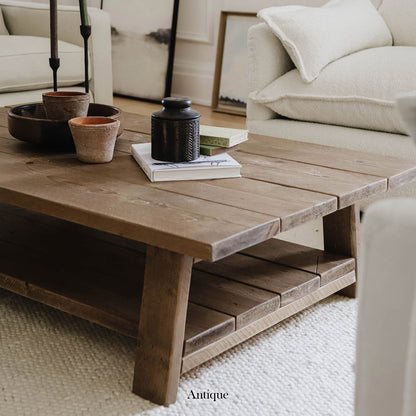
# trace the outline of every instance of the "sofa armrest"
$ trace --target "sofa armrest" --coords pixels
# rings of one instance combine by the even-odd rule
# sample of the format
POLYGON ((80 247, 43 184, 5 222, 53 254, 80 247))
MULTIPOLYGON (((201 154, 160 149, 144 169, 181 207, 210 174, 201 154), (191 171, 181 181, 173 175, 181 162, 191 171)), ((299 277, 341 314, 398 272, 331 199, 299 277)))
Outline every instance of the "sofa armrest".
MULTIPOLYGON (((293 63, 280 41, 272 32, 265 23, 260 23, 249 28, 248 35, 248 64, 249 92, 255 92, 263 88, 279 77, 283 75, 294 67, 293 63)), ((265 106, 254 102, 249 97, 247 108, 247 120, 266 120, 276 118, 277 114, 265 106)))
MULTIPOLYGON (((104 11, 94 8, 87 8, 92 31, 89 43, 91 78, 90 85, 96 102, 107 104, 112 104, 112 97, 113 93, 112 82, 111 37, 111 25, 109 15, 104 11)), ((10 35, 49 37, 50 24, 49 11, 49 5, 45 4, 0 0, 0 5, 6 26, 9 31, 10 35)), ((83 47, 83 39, 80 33, 80 15, 78 7, 68 6, 58 6, 58 39, 79 46, 83 47)))
POLYGON ((415 391, 416 385, 416 261, 415 253, 416 241, 416 199, 390 199, 378 202, 369 207, 364 216, 362 240, 362 267, 358 277, 359 297, 358 330, 357 347, 356 416, 381 415, 395 415, 406 416, 415 415, 416 403, 415 391))

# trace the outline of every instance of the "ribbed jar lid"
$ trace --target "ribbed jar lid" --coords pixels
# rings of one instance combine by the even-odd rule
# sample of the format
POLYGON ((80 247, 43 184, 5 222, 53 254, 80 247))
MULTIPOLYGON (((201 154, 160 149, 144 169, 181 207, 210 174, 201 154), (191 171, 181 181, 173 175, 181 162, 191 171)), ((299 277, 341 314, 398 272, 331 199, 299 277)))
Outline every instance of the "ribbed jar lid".
POLYGON ((152 119, 177 120, 190 120, 200 118, 201 114, 190 107, 192 103, 190 99, 181 97, 165 97, 162 101, 164 108, 152 114, 152 119))

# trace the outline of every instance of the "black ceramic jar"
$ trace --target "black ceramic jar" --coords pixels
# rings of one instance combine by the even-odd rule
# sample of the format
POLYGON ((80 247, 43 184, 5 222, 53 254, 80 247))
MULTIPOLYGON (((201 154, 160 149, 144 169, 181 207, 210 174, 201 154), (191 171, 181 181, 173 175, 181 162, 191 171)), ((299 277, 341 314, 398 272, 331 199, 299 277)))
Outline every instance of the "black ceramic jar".
POLYGON ((152 158, 158 160, 176 162, 181 162, 194 160, 200 156, 200 140, 199 133, 200 113, 191 109, 191 100, 183 98, 169 97, 162 99, 163 109, 152 114, 152 129, 151 133, 152 143, 152 158))

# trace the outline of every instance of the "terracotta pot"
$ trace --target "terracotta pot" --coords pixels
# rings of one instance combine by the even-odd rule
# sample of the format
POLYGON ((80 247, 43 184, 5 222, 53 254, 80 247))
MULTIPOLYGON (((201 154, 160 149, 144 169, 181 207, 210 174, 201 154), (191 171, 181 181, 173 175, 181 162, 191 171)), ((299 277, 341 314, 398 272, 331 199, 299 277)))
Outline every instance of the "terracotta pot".
POLYGON ((56 92, 51 92, 43 93, 42 97, 47 119, 54 120, 68 121, 70 119, 78 117, 83 117, 87 116, 89 104, 90 96, 88 93, 73 91, 58 91, 56 92))
POLYGON ((118 130, 121 122, 108 117, 82 117, 69 120, 69 125, 75 145, 78 159, 83 162, 88 163, 108 163, 113 159, 114 149, 118 130))
MULTIPOLYGON (((70 129, 67 121, 52 120, 46 119, 43 102, 20 105, 12 108, 8 112, 8 128, 11 135, 17 139, 35 144, 50 149, 66 151, 75 151, 74 145, 70 129)), ((122 111, 116 107, 102 104, 90 103, 88 112, 88 116, 92 116, 109 117, 120 120, 121 125, 118 132, 118 136, 123 133, 123 127, 124 119, 122 111)))

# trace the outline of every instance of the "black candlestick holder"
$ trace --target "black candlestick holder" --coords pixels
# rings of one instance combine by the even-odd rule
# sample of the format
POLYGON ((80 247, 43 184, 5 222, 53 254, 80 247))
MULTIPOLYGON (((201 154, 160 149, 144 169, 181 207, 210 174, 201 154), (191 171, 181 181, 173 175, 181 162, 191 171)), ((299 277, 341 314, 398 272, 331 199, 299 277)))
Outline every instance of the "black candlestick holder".
POLYGON ((88 68, 89 64, 88 63, 89 59, 88 46, 88 40, 91 34, 91 25, 81 25, 80 27, 80 31, 82 36, 84 40, 84 54, 85 76, 85 92, 89 94, 89 77, 88 68))
POLYGON ((58 58, 49 58, 49 64, 53 72, 53 85, 54 91, 57 91, 57 72, 60 65, 60 59, 58 58))

